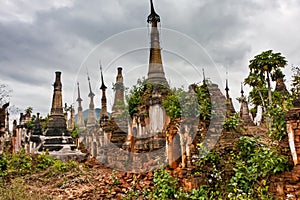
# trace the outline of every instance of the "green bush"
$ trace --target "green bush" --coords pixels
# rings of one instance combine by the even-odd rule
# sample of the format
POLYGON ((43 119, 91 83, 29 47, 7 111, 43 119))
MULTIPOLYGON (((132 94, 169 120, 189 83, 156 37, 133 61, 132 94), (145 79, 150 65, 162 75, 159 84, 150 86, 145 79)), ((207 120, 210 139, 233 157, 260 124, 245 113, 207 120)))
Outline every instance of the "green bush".
POLYGON ((170 116, 171 119, 176 119, 181 118, 182 113, 182 109, 180 103, 181 105, 181 101, 185 95, 185 91, 184 93, 183 89, 173 89, 173 94, 170 95, 164 100, 162 105, 165 109, 168 116, 170 116))
POLYGON ((17 153, 9 155, 8 160, 7 175, 24 175, 28 174, 32 172, 32 160, 31 156, 26 154, 24 149, 23 149, 17 153))
POLYGON ((0 177, 3 177, 7 175, 7 172, 6 172, 8 165, 7 157, 6 154, 2 154, 0 160, 0 177))
POLYGON ((78 168, 78 164, 71 160, 68 162, 64 162, 53 157, 45 153, 40 154, 35 157, 25 153, 24 149, 19 152, 11 154, 2 154, 0 158, 0 177, 6 177, 11 178, 15 177, 22 176, 36 172, 38 170, 47 170, 46 174, 51 175, 58 173, 70 171, 78 168))
POLYGON ((223 128, 228 131, 234 130, 236 131, 238 127, 241 123, 241 121, 240 117, 237 113, 227 118, 224 123, 223 128))
POLYGON ((45 169, 51 166, 55 163, 55 158, 49 155, 46 154, 48 153, 41 153, 43 154, 39 154, 37 158, 36 165, 37 168, 41 169, 45 169))
POLYGON ((264 144, 259 141, 259 139, 245 136, 240 138, 238 145, 239 151, 237 155, 233 156, 232 160, 233 159, 235 163, 234 169, 234 175, 231 177, 229 185, 229 191, 236 196, 242 196, 245 198, 247 197, 258 198, 259 193, 258 189, 263 190, 258 183, 262 181, 266 183, 270 175, 287 170, 287 161, 286 157, 279 155, 275 150, 268 147, 264 144))
POLYGON ((271 127, 269 127, 269 136, 275 140, 279 140, 280 141, 283 137, 287 135, 286 126, 286 121, 284 118, 285 114, 288 112, 288 108, 290 108, 291 107, 290 102, 290 100, 288 100, 282 105, 277 104, 272 104, 269 108, 267 114, 266 112, 267 118, 269 118, 271 121, 271 127))
POLYGON ((152 199, 155 198, 155 199, 159 199, 163 200, 168 199, 175 199, 177 190, 179 187, 179 185, 176 179, 166 170, 162 168, 161 168, 154 173, 154 178, 153 180, 155 185, 152 192, 151 192, 149 196, 151 200, 152 199))

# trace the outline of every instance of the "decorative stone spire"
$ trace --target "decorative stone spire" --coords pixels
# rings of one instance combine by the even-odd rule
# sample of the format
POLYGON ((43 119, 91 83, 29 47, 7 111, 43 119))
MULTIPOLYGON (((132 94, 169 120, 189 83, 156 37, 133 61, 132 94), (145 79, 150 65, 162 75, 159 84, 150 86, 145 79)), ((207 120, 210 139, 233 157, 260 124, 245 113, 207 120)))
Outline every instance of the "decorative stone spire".
POLYGON ((243 83, 241 83, 241 96, 242 100, 245 100, 243 87, 243 83))
POLYGON ((231 115, 235 114, 235 110, 233 105, 232 100, 229 95, 228 79, 226 79, 226 85, 225 89, 226 93, 226 104, 227 110, 226 112, 227 116, 231 116, 231 115))
POLYGON ((88 97, 90 97, 89 111, 87 123, 87 126, 95 126, 96 122, 96 118, 94 106, 94 98, 95 94, 92 91, 90 80, 89 74, 87 72, 88 81, 89 85, 89 89, 90 93, 89 93, 88 97))
POLYGON ((40 121, 40 113, 37 113, 36 120, 35 120, 32 134, 35 135, 42 135, 42 127, 40 121))
POLYGON ((85 126, 84 123, 83 111, 81 102, 83 101, 80 96, 80 91, 79 82, 77 82, 78 90, 78 96, 77 100, 78 104, 78 111, 77 120, 77 124, 79 128, 83 128, 85 126))
POLYGON ((162 62, 161 51, 159 37, 159 32, 157 26, 157 25, 160 21, 160 16, 155 12, 152 0, 150 0, 151 8, 151 12, 149 16, 148 17, 147 22, 152 25, 151 30, 151 40, 150 55, 149 62, 148 77, 147 82, 167 85, 167 81, 166 80, 162 62))
POLYGON ((203 85, 206 85, 207 84, 206 81, 205 71, 203 67, 202 72, 203 70, 203 85))
POLYGON ((226 98, 229 99, 229 90, 228 83, 228 79, 226 79, 226 85, 225 89, 226 93, 226 98))
POLYGON ((100 122, 100 126, 104 125, 103 123, 107 121, 108 117, 107 106, 106 91, 107 87, 105 85, 103 75, 101 62, 100 65, 101 81, 101 85, 100 89, 102 90, 101 107, 100 122))
POLYGON ((240 116, 242 120, 243 120, 246 125, 250 125, 250 126, 254 125, 254 124, 249 114, 249 110, 248 103, 246 100, 245 95, 244 97, 243 83, 241 83, 241 94, 240 103, 241 101, 240 116))
POLYGON ((118 72, 116 78, 115 88, 115 92, 114 105, 113 103, 111 118, 114 123, 115 130, 114 133, 124 133, 128 132, 128 119, 123 115, 121 114, 125 111, 122 109, 125 109, 124 94, 124 85, 123 81, 122 68, 120 67, 117 68, 118 72))
POLYGON ((49 114, 63 115, 61 116, 65 115, 63 113, 62 96, 62 89, 61 76, 61 72, 57 72, 59 71, 55 72, 56 76, 55 81, 53 86, 54 86, 53 100, 52 102, 51 113, 49 114))
POLYGON ((284 77, 285 75, 281 72, 279 76, 277 77, 276 82, 275 91, 280 92, 286 100, 288 98, 290 94, 289 93, 284 82, 284 77))
MULTIPOLYGON (((66 121, 63 110, 62 101, 62 89, 61 76, 61 72, 56 72, 56 76, 54 85, 54 91, 52 105, 48 123, 47 124, 47 129, 45 133, 45 137, 43 138, 44 142, 42 144, 39 148, 38 151, 43 151, 47 149, 50 151, 58 151, 64 148, 71 149, 71 150, 75 149, 74 141, 67 130, 67 126, 66 121)), ((31 138, 31 141, 35 141, 37 145, 39 143, 37 138, 36 136, 34 140, 34 134, 31 138)))
POLYGON ((124 101, 124 86, 122 72, 122 68, 120 67, 118 67, 118 73, 116 78, 115 89, 115 96, 113 105, 112 109, 112 113, 113 115, 116 111, 117 113, 118 107, 119 107, 125 104, 124 101))
POLYGON ((61 72, 55 72, 56 76, 55 81, 53 85, 54 86, 54 90, 52 104, 49 120, 48 125, 47 124, 48 129, 46 132, 46 136, 61 136, 66 133, 67 128, 66 126, 66 122, 63 111, 62 100, 62 89, 61 76, 61 72))

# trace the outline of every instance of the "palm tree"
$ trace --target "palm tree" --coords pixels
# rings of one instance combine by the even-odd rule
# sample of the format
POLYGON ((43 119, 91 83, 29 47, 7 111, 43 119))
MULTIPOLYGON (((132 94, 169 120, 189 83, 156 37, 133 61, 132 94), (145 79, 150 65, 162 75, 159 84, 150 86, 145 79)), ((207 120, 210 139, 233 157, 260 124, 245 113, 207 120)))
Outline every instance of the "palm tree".
POLYGON ((281 69, 279 68, 284 68, 287 64, 287 62, 283 56, 279 53, 273 53, 272 49, 267 51, 265 51, 260 54, 255 56, 254 59, 250 60, 249 68, 250 70, 250 74, 252 73, 257 74, 260 79, 260 80, 265 81, 267 82, 268 90, 268 94, 269 106, 272 102, 271 85, 271 77, 275 77, 281 69))
POLYGON ((27 107, 25 110, 26 115, 27 113, 30 114, 32 113, 33 109, 32 107, 27 107))

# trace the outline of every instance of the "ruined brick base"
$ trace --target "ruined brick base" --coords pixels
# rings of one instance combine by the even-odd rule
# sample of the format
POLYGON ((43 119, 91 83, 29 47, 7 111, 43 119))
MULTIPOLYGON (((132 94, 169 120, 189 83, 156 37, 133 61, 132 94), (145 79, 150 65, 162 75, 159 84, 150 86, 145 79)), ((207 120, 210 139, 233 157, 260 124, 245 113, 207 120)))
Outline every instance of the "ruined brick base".
POLYGON ((271 193, 273 193, 276 198, 291 199, 300 199, 300 165, 297 165, 290 171, 285 172, 275 177, 271 177, 271 184, 269 189, 271 193))

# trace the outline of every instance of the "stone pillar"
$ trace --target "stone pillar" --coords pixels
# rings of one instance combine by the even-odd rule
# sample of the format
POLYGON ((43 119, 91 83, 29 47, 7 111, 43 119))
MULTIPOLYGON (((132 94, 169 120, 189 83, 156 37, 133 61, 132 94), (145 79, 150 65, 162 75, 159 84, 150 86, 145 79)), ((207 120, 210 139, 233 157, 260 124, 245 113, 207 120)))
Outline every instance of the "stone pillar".
POLYGON ((181 153, 182 153, 181 158, 181 162, 182 168, 186 168, 186 140, 184 134, 185 133, 180 133, 180 139, 181 153))
POLYGON ((296 106, 290 110, 285 116, 288 135, 289 144, 293 160, 295 166, 299 164, 300 162, 300 103, 294 102, 294 106, 296 106))
POLYGON ((7 109, 9 105, 9 103, 7 103, 3 105, 0 109, 0 137, 4 135, 4 134, 7 130, 6 131, 7 125, 7 109))
POLYGON ((70 120, 69 129, 72 130, 74 129, 75 125, 75 110, 73 106, 71 106, 70 115, 70 120))
POLYGON ((175 159, 174 161, 173 152, 174 145, 173 141, 173 137, 171 134, 167 137, 168 145, 168 150, 167 154, 168 153, 167 155, 168 159, 168 163, 170 167, 174 169, 175 168, 174 165, 175 159))

